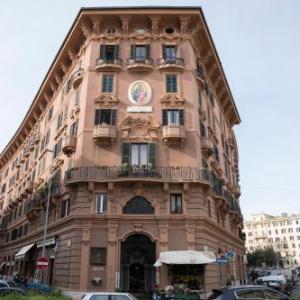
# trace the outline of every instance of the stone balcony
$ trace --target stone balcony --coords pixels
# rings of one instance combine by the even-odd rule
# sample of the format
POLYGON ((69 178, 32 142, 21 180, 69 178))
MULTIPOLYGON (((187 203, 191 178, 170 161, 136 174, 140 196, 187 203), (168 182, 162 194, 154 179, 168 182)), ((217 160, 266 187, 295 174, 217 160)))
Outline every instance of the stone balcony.
POLYGON ((213 151, 213 145, 212 141, 210 137, 201 137, 201 148, 203 153, 207 154, 208 157, 212 155, 213 151))
POLYGON ((96 144, 101 145, 109 145, 115 142, 116 138, 116 126, 114 125, 107 124, 103 123, 94 127, 93 132, 93 139, 96 144))
POLYGON ((76 150, 77 141, 77 137, 73 135, 67 135, 66 137, 65 135, 63 142, 62 151, 65 155, 69 156, 75 152, 76 150))
POLYGON ((77 88, 81 83, 83 79, 83 73, 84 75, 83 69, 80 69, 76 71, 72 76, 72 82, 73 88, 77 88))
POLYGON ((96 62, 96 70, 101 71, 120 71, 122 68, 122 59, 117 58, 111 59, 106 59, 98 58, 96 62))
POLYGON ((173 145, 181 145, 181 147, 184 143, 186 138, 185 129, 186 128, 182 125, 166 125, 168 126, 163 126, 162 130, 163 140, 166 144, 173 145))
POLYGON ((162 58, 158 59, 158 68, 159 70, 170 71, 183 71, 185 66, 183 58, 178 57, 176 58, 162 58))
POLYGON ((133 59, 129 58, 127 61, 127 70, 138 71, 150 71, 154 69, 153 59, 149 58, 150 59, 133 59))

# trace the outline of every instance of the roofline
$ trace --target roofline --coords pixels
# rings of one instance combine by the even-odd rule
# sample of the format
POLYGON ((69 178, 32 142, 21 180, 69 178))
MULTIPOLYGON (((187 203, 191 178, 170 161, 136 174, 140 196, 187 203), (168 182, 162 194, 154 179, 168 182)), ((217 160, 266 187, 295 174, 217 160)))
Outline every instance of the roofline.
POLYGON ((236 114, 238 118, 238 125, 241 121, 241 120, 234 101, 225 73, 218 54, 207 23, 202 9, 200 6, 136 6, 132 7, 128 6, 122 6, 118 7, 81 7, 78 12, 68 31, 53 59, 33 99, 28 110, 19 126, 9 141, 0 153, 0 169, 1 167, 1 160, 16 137, 20 132, 25 122, 38 98, 39 95, 52 69, 56 62, 58 57, 66 43, 79 18, 83 12, 93 11, 100 10, 128 10, 151 9, 170 9, 191 10, 189 9, 199 10, 201 16, 203 20, 215 53, 222 72, 224 76, 225 82, 231 97, 232 101, 231 101, 235 109, 236 114))

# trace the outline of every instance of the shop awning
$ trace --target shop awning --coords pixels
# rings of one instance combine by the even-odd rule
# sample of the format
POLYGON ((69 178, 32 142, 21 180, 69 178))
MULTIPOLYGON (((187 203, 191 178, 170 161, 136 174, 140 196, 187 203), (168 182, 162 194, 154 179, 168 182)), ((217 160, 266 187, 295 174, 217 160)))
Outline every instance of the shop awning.
POLYGON ((25 258, 26 253, 36 244, 34 243, 32 244, 30 244, 21 248, 16 254, 15 257, 16 260, 25 258))
POLYGON ((185 251, 171 251, 161 252, 159 256, 159 259, 155 262, 154 266, 157 267, 161 266, 163 264, 177 265, 181 265, 202 264, 213 263, 216 261, 216 257, 214 253, 210 251, 199 251, 187 250, 185 251))

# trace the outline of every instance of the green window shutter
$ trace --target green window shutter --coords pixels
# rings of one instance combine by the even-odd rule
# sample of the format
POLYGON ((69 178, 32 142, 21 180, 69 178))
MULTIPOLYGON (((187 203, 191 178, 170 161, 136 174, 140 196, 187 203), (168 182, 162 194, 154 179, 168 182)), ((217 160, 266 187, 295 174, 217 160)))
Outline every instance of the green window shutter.
POLYGON ((129 164, 130 162, 130 144, 128 143, 123 143, 122 146, 122 161, 123 165, 125 163, 129 164))
POLYGON ((131 59, 135 59, 135 45, 131 45, 131 59))
POLYGON ((167 110, 162 110, 162 116, 163 126, 164 126, 168 125, 167 116, 167 110))
POLYGON ((165 46, 165 45, 162 45, 162 56, 165 60, 166 58, 166 54, 165 51, 166 53, 165 46))
POLYGON ((153 167, 156 166, 157 161, 156 156, 157 158, 157 151, 156 147, 157 148, 155 143, 149 143, 148 146, 148 163, 152 164, 153 167))
POLYGON ((100 45, 100 59, 105 59, 105 45, 100 45))
POLYGON ((114 58, 117 59, 119 58, 119 45, 115 45, 114 50, 114 58))
POLYGON ((179 111, 179 119, 180 125, 184 125, 184 111, 185 110, 181 109, 179 111))
POLYGON ((111 125, 116 125, 116 116, 117 112, 114 108, 111 112, 111 125))
POLYGON ((146 45, 145 48, 146 46, 146 59, 150 59, 150 45, 146 45))
POLYGON ((95 118, 94 125, 99 125, 100 123, 100 114, 101 110, 100 109, 96 109, 95 112, 95 118))

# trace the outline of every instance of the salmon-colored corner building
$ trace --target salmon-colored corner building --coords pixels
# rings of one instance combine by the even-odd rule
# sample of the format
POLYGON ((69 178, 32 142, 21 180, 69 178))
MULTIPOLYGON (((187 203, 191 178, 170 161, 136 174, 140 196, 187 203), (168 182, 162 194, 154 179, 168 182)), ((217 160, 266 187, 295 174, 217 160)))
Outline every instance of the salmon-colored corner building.
POLYGON ((45 248, 49 263, 48 270, 43 272, 42 280, 63 289, 83 291, 93 290, 108 291, 117 289, 134 292, 148 292, 156 288, 179 283, 191 289, 203 289, 207 292, 231 279, 242 282, 244 278, 244 240, 242 232, 242 216, 239 204, 240 189, 239 185, 238 152, 233 126, 240 123, 239 115, 201 8, 197 7, 141 7, 137 8, 82 8, 79 12, 42 83, 21 125, 0 155, 0 208, 1 214, 0 243, 0 274, 10 276, 16 273, 29 278, 36 276, 36 261, 42 254, 44 225, 49 194, 49 218, 45 248), (178 265, 162 261, 155 268, 154 264, 163 255, 175 254, 179 251, 193 250, 198 252, 182 252, 188 257, 190 253, 217 256, 226 251, 234 253, 234 258, 225 264, 178 265))

